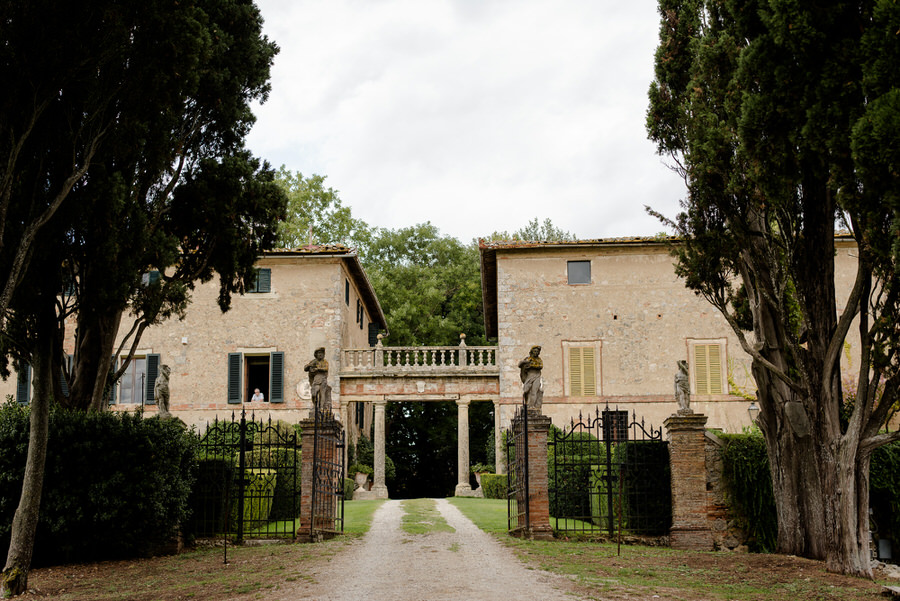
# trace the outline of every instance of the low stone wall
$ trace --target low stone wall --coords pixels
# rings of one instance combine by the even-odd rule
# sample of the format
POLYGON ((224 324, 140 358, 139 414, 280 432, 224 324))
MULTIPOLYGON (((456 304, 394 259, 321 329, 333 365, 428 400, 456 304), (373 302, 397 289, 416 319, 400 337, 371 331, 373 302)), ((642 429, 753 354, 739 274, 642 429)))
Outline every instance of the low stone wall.
POLYGON ((729 508, 722 480, 723 466, 721 455, 721 450, 723 443, 716 435, 714 431, 707 430, 705 434, 705 450, 708 503, 707 516, 715 550, 727 551, 748 552, 747 544, 748 534, 736 525, 735 521, 729 515, 729 508))

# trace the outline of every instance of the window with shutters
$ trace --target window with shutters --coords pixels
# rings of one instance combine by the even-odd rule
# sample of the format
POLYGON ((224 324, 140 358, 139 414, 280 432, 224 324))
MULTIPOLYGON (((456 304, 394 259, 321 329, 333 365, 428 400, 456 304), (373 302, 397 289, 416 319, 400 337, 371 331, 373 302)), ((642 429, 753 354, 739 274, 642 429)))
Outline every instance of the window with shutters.
POLYGON ((254 394, 258 388, 263 397, 263 402, 284 403, 284 353, 248 349, 243 352, 229 353, 227 367, 227 403, 251 402, 254 394))
POLYGON ((691 391, 691 395, 719 395, 727 393, 726 376, 725 338, 714 340, 688 340, 691 391))
POLYGON ((600 357, 601 341, 563 341, 564 391, 565 396, 572 397, 588 397, 600 395, 600 357))
POLYGON ((247 290, 247 293, 271 293, 271 269, 267 268, 257 268, 255 271, 256 275, 253 282, 247 290))
MULTIPOLYGON (((160 354, 147 353, 133 356, 124 373, 115 386, 110 389, 108 395, 108 404, 125 404, 148 405, 155 404, 154 388, 159 372, 160 354)), ((115 369, 116 364, 113 360, 111 370, 115 369)))

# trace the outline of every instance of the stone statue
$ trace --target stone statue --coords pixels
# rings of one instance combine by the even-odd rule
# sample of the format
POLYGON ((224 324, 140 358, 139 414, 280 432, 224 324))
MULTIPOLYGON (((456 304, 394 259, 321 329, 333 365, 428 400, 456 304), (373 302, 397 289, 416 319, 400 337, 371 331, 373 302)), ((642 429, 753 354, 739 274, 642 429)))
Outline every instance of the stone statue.
POLYGON ((328 363, 325 359, 325 347, 320 347, 315 350, 314 355, 314 359, 307 363, 304 369, 309 375, 310 391, 314 409, 318 411, 325 412, 331 410, 331 387, 327 384, 328 367, 328 363))
POLYGON ((674 381, 675 395, 678 405, 678 414, 690 414, 694 412, 689 408, 690 401, 690 386, 688 370, 688 362, 685 360, 679 360, 677 363, 677 369, 674 381))
POLYGON ((169 410, 169 399, 170 395, 169 386, 169 379, 171 370, 168 365, 164 364, 160 366, 160 372, 157 377, 154 386, 154 398, 157 404, 158 410, 158 416, 162 419, 167 419, 171 417, 169 410))
POLYGON ((520 370, 520 377, 523 384, 523 400, 529 410, 540 412, 542 404, 543 393, 542 389, 541 374, 543 363, 539 356, 541 351, 541 347, 536 345, 531 348, 528 356, 518 363, 520 370))

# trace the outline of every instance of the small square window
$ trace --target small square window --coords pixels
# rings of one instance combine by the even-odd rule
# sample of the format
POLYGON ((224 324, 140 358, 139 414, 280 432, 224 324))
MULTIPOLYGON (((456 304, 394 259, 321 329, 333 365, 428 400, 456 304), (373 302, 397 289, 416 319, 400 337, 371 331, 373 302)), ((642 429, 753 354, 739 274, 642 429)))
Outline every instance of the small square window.
POLYGON ((568 261, 567 266, 568 284, 591 284, 591 261, 568 261))
POLYGON ((247 290, 248 293, 267 293, 271 292, 271 269, 265 268, 258 268, 256 271, 256 276, 252 285, 247 290))

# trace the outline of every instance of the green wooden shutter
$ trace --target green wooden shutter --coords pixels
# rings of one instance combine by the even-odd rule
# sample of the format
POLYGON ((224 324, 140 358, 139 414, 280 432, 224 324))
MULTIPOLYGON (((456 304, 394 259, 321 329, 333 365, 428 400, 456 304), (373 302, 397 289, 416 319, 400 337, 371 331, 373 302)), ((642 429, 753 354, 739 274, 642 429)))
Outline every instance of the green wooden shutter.
POLYGON ((270 374, 269 401, 272 403, 284 403, 284 352, 273 352, 270 356, 270 374))
POLYGON ((240 404, 242 396, 242 376, 243 358, 241 353, 229 353, 227 367, 227 402, 230 404, 240 404))
POLYGON ((149 272, 149 283, 151 286, 158 282, 160 279, 160 272, 157 270, 153 270, 149 272))
POLYGON ((156 404, 154 386, 159 373, 160 361, 160 354, 148 354, 146 358, 145 400, 145 404, 151 405, 156 404))
MULTIPOLYGON (((65 374, 65 369, 61 367, 59 376, 62 393, 64 397, 69 397, 69 389, 67 380, 65 374)), ((63 354, 63 360, 67 365, 70 371, 72 366, 72 355, 63 354)))
POLYGON ((117 384, 113 380, 116 369, 116 357, 115 355, 111 357, 110 368, 107 381, 108 389, 107 401, 109 405, 116 405, 117 384))
POLYGON ((17 388, 16 399, 18 403, 24 405, 30 403, 30 396, 31 388, 30 384, 31 378, 31 366, 26 364, 22 368, 17 374, 17 388))
POLYGON ((271 269, 267 268, 260 268, 256 270, 256 276, 255 281, 250 291, 257 293, 267 293, 271 292, 271 269))

